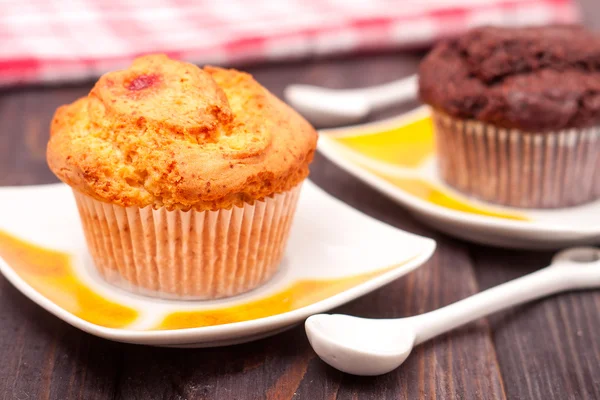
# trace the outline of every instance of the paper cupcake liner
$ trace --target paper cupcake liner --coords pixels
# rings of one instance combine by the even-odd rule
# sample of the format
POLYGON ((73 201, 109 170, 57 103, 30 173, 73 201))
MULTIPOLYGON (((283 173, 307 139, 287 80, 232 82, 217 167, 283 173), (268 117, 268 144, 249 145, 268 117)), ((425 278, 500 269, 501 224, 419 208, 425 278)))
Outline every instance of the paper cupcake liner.
POLYGON ((572 129, 553 132, 534 133, 502 128, 472 120, 457 119, 435 111, 434 118, 440 175, 447 184, 464 193, 489 202, 507 206, 523 208, 558 208, 580 205, 600 198, 600 126, 583 129, 572 129))
POLYGON ((274 275, 283 256, 292 220, 300 190, 299 186, 288 192, 228 210, 198 212, 194 211, 169 211, 165 209, 123 207, 98 201, 84 194, 74 191, 90 253, 100 274, 109 282, 130 291, 163 298, 213 299, 241 294, 254 288, 265 282, 274 275))

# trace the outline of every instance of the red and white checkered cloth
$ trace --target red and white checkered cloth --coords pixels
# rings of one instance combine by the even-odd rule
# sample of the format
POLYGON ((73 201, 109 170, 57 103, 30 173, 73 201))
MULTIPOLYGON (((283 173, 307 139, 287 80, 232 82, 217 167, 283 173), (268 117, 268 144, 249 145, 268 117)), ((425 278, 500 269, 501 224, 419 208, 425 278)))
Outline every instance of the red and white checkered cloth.
POLYGON ((491 24, 515 25, 576 22, 580 15, 573 0, 253 0, 0 0, 0 85, 62 81, 89 78, 113 69, 124 68, 137 55, 153 52, 160 52, 195 63, 229 65, 251 60, 256 61, 374 49, 395 48, 427 44, 439 38, 458 33, 474 25, 491 24))

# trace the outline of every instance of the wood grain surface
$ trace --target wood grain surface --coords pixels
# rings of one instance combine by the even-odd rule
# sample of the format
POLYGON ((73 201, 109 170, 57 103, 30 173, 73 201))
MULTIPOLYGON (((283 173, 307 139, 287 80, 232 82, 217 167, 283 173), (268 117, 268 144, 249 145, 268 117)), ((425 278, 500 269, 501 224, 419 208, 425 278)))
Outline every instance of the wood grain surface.
MULTIPOLYGON (((0 399, 425 399, 600 399, 600 293, 591 291, 565 294, 511 310, 477 322, 420 346, 400 369, 381 377, 361 378, 343 374, 323 364, 312 352, 301 325, 275 337, 248 344, 212 349, 164 349, 115 343, 83 333, 49 314, 27 299, 0 277, 0 399)), ((375 292, 339 308, 337 312, 369 317, 403 317, 432 310, 547 265, 551 253, 512 251, 475 245, 443 235, 419 223, 405 210, 358 181, 318 155, 312 169, 312 179, 328 192, 367 214, 405 230, 434 238, 439 247, 431 261, 415 272, 375 292)), ((16 88, 0 92, 0 185, 20 185, 56 182, 45 162, 45 149, 50 118, 56 107, 85 94, 92 84, 67 87, 16 88)), ((278 96, 289 82, 302 82, 334 87, 357 87, 381 83, 413 73, 423 53, 404 52, 325 59, 313 59, 274 65, 245 67, 278 96)), ((600 28, 600 2, 587 0, 583 4, 588 25, 600 28)), ((402 109, 396 108, 372 117, 378 118, 399 113, 402 109)))

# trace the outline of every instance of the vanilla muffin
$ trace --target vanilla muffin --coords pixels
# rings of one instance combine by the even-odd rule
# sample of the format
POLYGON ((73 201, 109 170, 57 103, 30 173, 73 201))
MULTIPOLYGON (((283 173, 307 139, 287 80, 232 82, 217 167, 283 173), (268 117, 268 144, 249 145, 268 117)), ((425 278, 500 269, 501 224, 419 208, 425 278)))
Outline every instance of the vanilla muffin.
POLYGON ((52 122, 47 152, 48 164, 57 177, 72 187, 79 210, 89 249, 100 274, 108 280, 130 290, 161 297, 213 299, 243 293, 256 287, 274 275, 281 260, 302 181, 307 177, 316 146, 317 134, 307 122, 245 73, 213 67, 200 68, 159 54, 137 58, 129 69, 106 74, 100 78, 88 96, 58 109, 52 122))

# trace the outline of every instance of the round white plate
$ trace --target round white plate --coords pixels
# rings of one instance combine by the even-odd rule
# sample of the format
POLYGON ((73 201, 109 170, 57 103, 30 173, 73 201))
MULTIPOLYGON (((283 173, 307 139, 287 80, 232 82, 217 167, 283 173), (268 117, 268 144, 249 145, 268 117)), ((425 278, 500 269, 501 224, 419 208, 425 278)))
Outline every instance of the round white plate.
POLYGON ((600 201, 573 208, 546 210, 516 209, 496 206, 472 199, 454 191, 443 183, 437 173, 429 107, 422 107, 403 116, 374 123, 322 131, 319 143, 318 150, 337 165, 392 199, 412 210, 417 218, 445 233, 475 242, 505 247, 539 249, 553 249, 575 245, 600 243, 600 201), (397 148, 398 156, 394 158, 393 153, 397 148))
POLYGON ((76 208, 70 189, 62 184, 38 186, 0 188, 0 272, 19 290, 36 303, 73 326, 97 336, 117 341, 161 346, 202 347, 226 345, 259 339, 292 327, 314 313, 324 312, 372 291, 404 275, 422 265, 434 252, 436 242, 397 229, 364 215, 325 193, 311 182, 305 182, 285 257, 279 273, 267 284, 249 293, 232 298, 214 301, 184 301, 160 300, 133 294, 106 283, 96 273, 87 251, 76 208))

